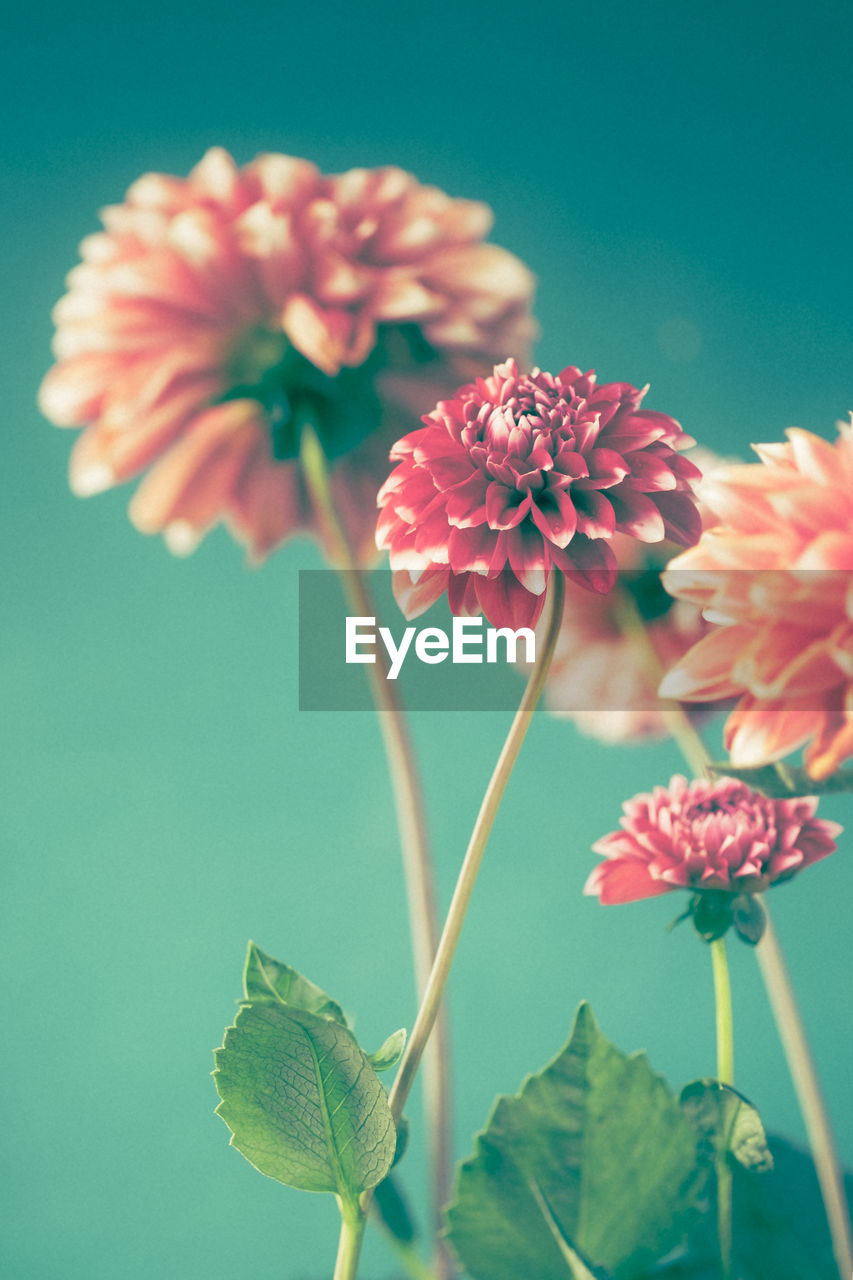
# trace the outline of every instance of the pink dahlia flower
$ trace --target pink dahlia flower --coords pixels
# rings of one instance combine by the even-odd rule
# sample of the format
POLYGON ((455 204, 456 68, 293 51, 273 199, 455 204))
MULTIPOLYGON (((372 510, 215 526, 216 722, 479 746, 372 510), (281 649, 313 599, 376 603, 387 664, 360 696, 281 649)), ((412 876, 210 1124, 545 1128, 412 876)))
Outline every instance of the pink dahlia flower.
MULTIPOLYGON (((550 713, 570 718, 582 732, 607 743, 639 741, 668 734, 669 728, 658 694, 658 669, 666 671, 711 629, 695 603, 674 600, 663 587, 662 572, 679 548, 669 541, 649 548, 626 535, 616 534, 611 544, 619 569, 616 585, 609 595, 592 595, 569 582, 566 587, 562 623, 546 682, 544 697, 550 713), (626 612, 644 623, 645 636, 626 626, 626 612)), ((689 459, 704 473, 720 466, 723 460, 704 448, 690 451, 689 459)), ((700 517, 704 518, 701 479, 694 483, 700 517)), ((707 707, 694 707, 697 719, 707 712, 707 707)))
POLYGON ((757 893, 789 877, 836 850, 835 838, 843 829, 836 823, 815 818, 818 800, 810 796, 784 800, 764 798, 741 782, 728 778, 688 781, 679 774, 672 779, 668 788, 656 787, 652 793, 638 795, 623 805, 622 830, 607 834, 592 847, 605 858, 590 874, 583 892, 598 896, 603 904, 622 903, 659 895, 675 889, 718 891, 733 895, 757 893))
POLYGON ((186 179, 150 173, 132 185, 123 204, 102 210, 105 231, 87 237, 56 313, 55 364, 41 387, 41 409, 59 426, 85 427, 71 458, 71 487, 81 496, 104 490, 151 468, 131 502, 130 517, 143 532, 163 532, 174 551, 188 551, 217 521, 224 521, 257 559, 292 532, 315 525, 297 464, 300 422, 309 415, 335 468, 332 488, 355 545, 372 544, 376 489, 387 468, 387 445, 441 395, 509 351, 524 352, 533 333, 529 309, 533 277, 512 254, 483 242, 492 218, 486 205, 449 197, 396 168, 358 169, 328 178, 307 161, 270 153, 239 169, 225 150, 212 149, 186 179))
POLYGON ((668 538, 684 546, 699 537, 700 523, 690 483, 699 470, 675 452, 693 443, 672 417, 639 408, 645 393, 624 382, 597 386, 594 375, 569 366, 556 376, 537 370, 524 376, 511 358, 486 378, 467 385, 423 418, 424 426, 396 442, 390 457, 399 463, 380 491, 377 543, 389 549, 397 599, 408 618, 421 613, 446 590, 453 613, 482 613, 495 625, 533 625, 542 610, 548 571, 558 569, 594 592, 610 590, 617 563, 609 543, 617 531, 652 544, 668 538))
POLYGON ((696 606, 684 601, 675 602, 664 590, 660 577, 668 556, 675 553, 671 543, 663 544, 658 557, 648 553, 635 540, 617 534, 611 544, 620 568, 616 584, 610 595, 592 594, 569 582, 566 587, 562 623, 543 693, 550 713, 570 718, 582 732, 608 743, 636 741, 665 735, 669 731, 657 693, 658 682, 647 646, 652 648, 661 669, 666 670, 710 629, 696 606), (625 630, 620 614, 620 596, 627 593, 645 625, 645 637, 625 630))
POLYGON ((787 443, 755 446, 761 462, 723 468, 704 480, 702 494, 714 517, 697 545, 672 561, 664 578, 669 593, 699 605, 718 626, 687 653, 661 684, 661 695, 684 700, 740 698, 726 725, 726 743, 733 765, 753 766, 777 759, 807 743, 806 769, 817 780, 830 775, 853 749, 853 426, 842 424, 834 445, 804 430, 789 429, 787 443))

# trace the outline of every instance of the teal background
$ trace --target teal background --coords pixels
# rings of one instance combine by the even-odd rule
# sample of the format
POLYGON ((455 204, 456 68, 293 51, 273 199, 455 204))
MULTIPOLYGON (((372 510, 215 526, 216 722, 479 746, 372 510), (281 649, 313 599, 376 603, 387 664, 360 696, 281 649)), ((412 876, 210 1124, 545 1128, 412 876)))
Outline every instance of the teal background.
MULTIPOLYGON (((603 378, 652 383, 648 405, 675 414, 704 445, 736 454, 796 423, 827 435, 852 405, 849 52, 853 11, 836 3, 683 5, 672 3, 397 5, 173 4, 130 10, 88 1, 18 8, 7 18, 0 67, 3 90, 3 434, 0 827, 4 836, 1 1269, 4 1280, 215 1280, 234 1275, 293 1280, 330 1274, 336 1214, 331 1199, 299 1195, 262 1178, 232 1150, 214 1108, 211 1053, 233 1013, 247 937, 308 973, 353 1012, 369 1048, 414 1014, 394 825, 377 728, 370 716, 296 713, 296 569, 321 565, 310 543, 291 543, 253 573, 223 533, 181 563, 126 522, 126 491, 78 502, 65 486, 70 438, 39 419, 33 396, 49 361, 50 309, 96 212, 148 168, 184 174, 210 144, 225 144, 242 163, 264 148, 308 156, 328 170, 395 162, 450 191, 493 204, 496 240, 524 257, 539 277, 540 363, 594 365, 603 378)), ((590 998, 605 1032, 627 1049, 643 1047, 674 1085, 714 1069, 710 964, 688 929, 665 932, 680 897, 609 910, 581 897, 594 839, 616 824, 622 800, 680 768, 671 745, 608 749, 541 715, 508 790, 461 947, 451 992, 457 1078, 456 1151, 464 1156, 497 1091, 511 1091, 563 1044, 578 999, 590 998)), ((846 1158, 851 1161, 849 924, 853 867, 848 847, 772 896, 846 1158)), ((417 714, 413 726, 429 799, 441 897, 445 901, 509 716, 417 714)), ((751 953, 733 946, 739 1084, 777 1130, 803 1133, 751 953)), ((365 1277, 395 1274, 383 1244, 368 1244, 365 1277)), ((422 1179, 417 1124, 405 1176, 417 1197, 422 1179)), ((853 827, 853 802, 842 797, 822 807, 853 827)))

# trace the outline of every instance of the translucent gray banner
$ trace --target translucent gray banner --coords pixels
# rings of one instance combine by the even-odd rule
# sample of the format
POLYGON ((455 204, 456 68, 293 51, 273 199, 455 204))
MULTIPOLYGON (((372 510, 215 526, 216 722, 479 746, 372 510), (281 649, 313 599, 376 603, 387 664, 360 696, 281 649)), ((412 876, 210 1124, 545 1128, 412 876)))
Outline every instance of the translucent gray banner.
MULTIPOLYGON (((797 659, 803 671, 797 680, 798 709, 825 709, 832 683, 834 637, 847 650, 846 662, 853 669, 853 632, 846 613, 848 595, 853 600, 853 574, 780 571, 729 572, 723 585, 720 575, 667 570, 667 582, 680 595, 689 588, 690 600, 673 598, 661 585, 661 564, 651 563, 642 569, 618 571, 612 592, 603 596, 568 582, 563 623, 544 699, 552 710, 568 715, 602 712, 645 713, 661 709, 657 693, 658 679, 701 639, 720 629, 719 622, 749 620, 751 650, 737 655, 738 668, 766 686, 763 706, 787 706, 788 689, 773 689, 780 672, 797 659), (785 643, 762 648, 762 633, 772 622, 785 643), (696 600, 704 594, 705 618, 696 600), (802 662, 802 656, 815 652, 814 662, 802 662)), ((407 621, 394 597, 391 572, 383 570, 345 574, 323 569, 299 572, 299 708, 305 711, 359 711, 373 708, 370 680, 390 681, 399 700, 412 711, 489 711, 515 708, 544 628, 496 628, 482 617, 453 618, 444 594, 419 617, 407 621)), ((837 686, 845 684, 843 653, 837 671, 837 686)))

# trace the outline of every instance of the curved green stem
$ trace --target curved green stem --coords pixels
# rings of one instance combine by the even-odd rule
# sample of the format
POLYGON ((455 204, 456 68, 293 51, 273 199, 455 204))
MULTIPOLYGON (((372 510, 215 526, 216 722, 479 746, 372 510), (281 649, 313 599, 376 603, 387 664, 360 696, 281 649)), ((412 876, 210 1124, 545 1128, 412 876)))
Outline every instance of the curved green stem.
MULTIPOLYGON (((384 653, 379 651, 376 663, 367 669, 391 781, 400 839, 418 1001, 422 1001, 437 948, 439 931, 434 876, 428 841, 426 816, 413 747, 393 683, 388 681, 384 653)), ((424 1063, 424 1105, 432 1182, 432 1215, 437 1254, 438 1280, 446 1280, 456 1272, 448 1246, 439 1236, 442 1210, 452 1194, 452 1108, 449 1031, 446 1015, 441 1014, 424 1063)), ((358 616, 376 616, 376 608, 368 592, 365 573, 358 568, 335 508, 325 454, 307 412, 301 414, 300 457, 302 472, 316 513, 331 551, 351 611, 358 616)))
POLYGON ((535 664, 484 796, 462 864, 424 997, 389 1097, 390 1106, 395 1122, 399 1119, 413 1083, 423 1053, 435 1023, 483 856, 505 789, 539 700, 553 653, 562 618, 564 579, 560 573, 551 574, 549 613, 542 644, 538 651, 535 664))
POLYGON ((341 1228, 333 1280, 355 1280, 366 1224, 366 1216, 358 1207, 339 1201, 341 1216, 341 1228))
POLYGON ((721 1083, 732 1086, 734 1079, 733 1021, 731 988, 725 938, 721 937, 710 943, 715 993, 717 1051, 717 1078, 721 1083))
MULTIPOLYGON (((717 1079, 723 1084, 732 1086, 734 1081, 733 1023, 731 989, 725 939, 721 937, 710 943, 715 996, 717 1051, 717 1079)), ((724 1140, 719 1146, 716 1158, 717 1192, 717 1222, 721 1267, 723 1280, 730 1280, 732 1273, 732 1173, 724 1140)))

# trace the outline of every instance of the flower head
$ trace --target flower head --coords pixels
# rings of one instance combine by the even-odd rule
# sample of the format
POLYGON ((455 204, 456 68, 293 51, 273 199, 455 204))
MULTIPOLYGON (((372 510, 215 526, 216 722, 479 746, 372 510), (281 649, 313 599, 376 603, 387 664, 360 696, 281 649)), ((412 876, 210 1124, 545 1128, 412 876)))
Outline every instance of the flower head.
POLYGON ((670 594, 699 605, 718 626, 681 660, 661 685, 661 695, 690 701, 740 698, 726 725, 726 743, 733 765, 749 767, 777 759, 807 743, 806 765, 812 777, 822 780, 853 752, 853 593, 849 587, 853 568, 853 425, 842 425, 834 445, 798 428, 787 431, 788 443, 756 446, 761 462, 723 468, 704 479, 701 496, 713 515, 698 545, 672 561, 663 579, 670 594))
POLYGON ((123 204, 102 210, 104 230, 83 240, 82 263, 69 274, 69 291, 55 309, 57 363, 44 380, 39 402, 57 425, 84 427, 71 458, 71 487, 80 495, 99 492, 152 467, 130 504, 132 520, 144 532, 164 531, 174 550, 190 550, 210 526, 223 519, 257 558, 313 519, 296 462, 302 414, 309 415, 330 460, 339 460, 332 482, 342 518, 356 544, 372 543, 376 490, 385 470, 388 444, 437 398, 508 351, 524 352, 533 333, 529 310, 532 276, 513 255, 482 240, 492 220, 486 205, 450 197, 397 168, 357 169, 329 178, 306 161, 278 154, 263 155, 241 169, 219 148, 210 150, 186 179, 150 173, 132 185, 123 204))
POLYGON ((622 830, 607 834, 592 847, 605 858, 590 874, 583 892, 598 896, 603 904, 628 902, 680 889, 737 895, 758 893, 833 852, 840 825, 815 818, 818 800, 810 796, 790 799, 767 799, 731 777, 689 782, 677 774, 666 788, 657 786, 652 793, 640 794, 623 805, 622 830))
MULTIPOLYGON (((544 699, 551 714, 570 718, 583 733, 608 743, 635 742, 669 733, 669 725, 657 692, 660 670, 666 671, 711 629, 696 604, 674 600, 663 587, 662 572, 680 548, 669 541, 649 547, 626 535, 616 534, 610 543, 619 568, 614 590, 607 595, 592 595, 571 583, 566 585, 562 623, 545 684, 544 699)), ((706 449, 697 447, 688 457, 703 473, 722 464, 721 459, 706 449)), ((704 521, 700 480, 692 483, 699 500, 699 512, 704 521)), ((697 719, 707 713, 707 706, 690 708, 697 719)))
POLYGON ((446 590, 454 613, 482 612, 495 625, 533 625, 542 609, 547 575, 554 568, 599 593, 611 589, 616 562, 609 542, 617 531, 647 542, 674 541, 686 546, 698 537, 700 524, 690 483, 700 472, 675 451, 692 443, 672 417, 639 408, 645 393, 626 383, 596 384, 595 376, 570 366, 556 376, 537 370, 525 376, 510 359, 488 377, 467 385, 423 418, 424 426, 398 441, 390 456, 399 463, 381 490, 377 543, 389 549, 397 597, 407 617, 417 616, 446 590))
POLYGON ((566 587, 562 622, 545 685, 544 698, 550 713, 570 718, 582 732, 606 742, 627 742, 665 735, 669 730, 657 694, 656 665, 665 671, 710 629, 696 606, 684 601, 675 601, 662 589, 661 572, 675 550, 669 543, 651 553, 631 538, 616 534, 611 544, 619 567, 617 582, 610 595, 593 595, 570 582, 566 587), (644 635, 625 627, 622 614, 626 595, 630 606, 644 625, 644 635))

